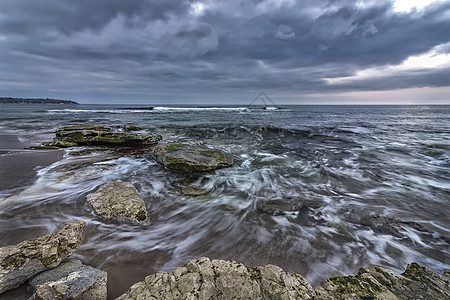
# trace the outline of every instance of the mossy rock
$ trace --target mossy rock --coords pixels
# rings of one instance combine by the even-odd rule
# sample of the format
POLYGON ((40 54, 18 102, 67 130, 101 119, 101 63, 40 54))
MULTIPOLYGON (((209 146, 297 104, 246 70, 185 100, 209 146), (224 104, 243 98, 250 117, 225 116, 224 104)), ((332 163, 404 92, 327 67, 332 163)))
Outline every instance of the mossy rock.
POLYGON ((46 147, 50 149, 65 148, 67 148, 77 146, 77 143, 73 142, 64 141, 56 140, 57 141, 49 142, 45 142, 42 144, 44 148, 45 147, 46 147))
MULTIPOLYGON (((117 132, 108 127, 92 125, 75 125, 71 126, 66 126, 61 128, 56 131, 55 137, 52 142, 47 142, 43 143, 43 147, 50 148, 64 148, 76 146, 95 146, 118 147, 122 147, 143 148, 155 145, 163 138, 159 135, 147 135, 125 132, 117 132)), ((137 130, 137 126, 132 127, 132 129, 137 130)))
POLYGON ((156 147, 153 153, 153 158, 164 167, 174 172, 185 173, 206 172, 221 168, 231 167, 234 163, 234 159, 230 156, 219 150, 211 149, 203 146, 184 144, 169 144, 156 147))
POLYGON ((110 129, 109 128, 105 126, 93 125, 73 125, 69 126, 65 126, 57 130, 57 132, 72 131, 88 130, 95 131, 110 131, 110 129))

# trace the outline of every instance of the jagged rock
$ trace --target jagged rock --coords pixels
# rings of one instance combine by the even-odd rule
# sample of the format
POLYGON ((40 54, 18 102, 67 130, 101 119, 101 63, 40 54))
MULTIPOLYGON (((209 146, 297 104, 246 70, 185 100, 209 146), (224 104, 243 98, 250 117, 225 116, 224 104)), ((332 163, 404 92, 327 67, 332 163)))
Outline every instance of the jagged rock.
POLYGON ((86 224, 82 221, 77 221, 67 225, 57 232, 34 239, 24 241, 16 245, 12 245, 0 248, 0 293, 16 287, 38 273, 48 269, 53 268, 59 265, 61 261, 70 255, 77 249, 81 242, 84 229, 86 224))
POLYGON ((406 271, 402 275, 397 274, 390 270, 379 267, 371 268, 360 268, 356 276, 336 277, 331 278, 324 281, 321 286, 316 288, 317 295, 317 299, 419 299, 450 299, 450 281, 447 277, 440 275, 428 268, 420 265, 416 263, 408 264, 406 271))
POLYGON ((145 204, 142 197, 136 189, 131 183, 118 180, 100 187, 94 194, 88 195, 87 200, 92 206, 96 214, 108 219, 125 220, 135 222, 148 222, 148 215, 145 204))
POLYGON ((280 268, 272 265, 254 268, 247 268, 242 264, 230 261, 218 260, 211 260, 207 258, 200 258, 191 261, 185 265, 176 269, 171 273, 162 272, 148 276, 141 282, 134 285, 117 299, 243 299, 312 299, 315 293, 311 286, 301 275, 286 273, 280 268))
POLYGON ((221 151, 208 148, 203 146, 186 144, 170 144, 156 147, 153 153, 153 158, 159 163, 169 170, 176 172, 185 173, 202 172, 214 170, 220 168, 230 167, 234 164, 234 159, 221 151))
POLYGON ((88 300, 93 299, 107 299, 107 276, 106 272, 84 265, 78 259, 71 259, 63 262, 57 267, 39 274, 29 281, 29 291, 35 294, 28 300, 76 299, 80 300, 84 299, 88 300))
MULTIPOLYGON (((77 146, 95 146, 118 147, 116 146, 125 147, 146 147, 155 145, 163 138, 159 135, 142 135, 133 133, 116 131, 108 127, 91 125, 75 125, 73 126, 68 126, 58 129, 52 142, 47 142, 43 143, 43 146, 49 148, 61 148, 77 146)), ((136 130, 137 126, 136 126, 126 130, 136 130)))

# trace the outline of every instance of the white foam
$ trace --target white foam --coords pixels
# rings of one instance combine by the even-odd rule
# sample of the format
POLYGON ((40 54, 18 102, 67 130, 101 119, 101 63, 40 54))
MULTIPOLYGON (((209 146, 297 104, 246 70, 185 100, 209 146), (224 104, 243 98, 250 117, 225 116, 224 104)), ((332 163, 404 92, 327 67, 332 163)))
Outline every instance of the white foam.
POLYGON ((156 111, 181 111, 179 112, 186 111, 246 111, 249 109, 245 107, 166 107, 160 106, 158 107, 154 107, 153 110, 156 111))

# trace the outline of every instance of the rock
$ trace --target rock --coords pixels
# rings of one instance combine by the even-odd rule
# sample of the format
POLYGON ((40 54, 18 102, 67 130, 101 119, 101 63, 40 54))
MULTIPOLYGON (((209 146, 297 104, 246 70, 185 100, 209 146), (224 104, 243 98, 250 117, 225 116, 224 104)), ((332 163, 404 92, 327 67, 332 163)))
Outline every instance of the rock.
POLYGON ((115 131, 109 127, 90 125, 76 125, 72 126, 67 126, 57 130, 53 141, 43 143, 43 146, 49 148, 61 148, 77 146, 95 146, 118 147, 147 147, 155 145, 163 138, 159 135, 142 135, 133 133, 129 133, 127 131, 138 130, 138 126, 126 127, 126 132, 115 131))
POLYGON ((126 125, 121 127, 126 131, 139 131, 144 129, 140 127, 135 125, 126 125))
POLYGON ((130 183, 117 180, 101 187, 93 194, 88 195, 87 200, 92 206, 96 214, 101 216, 107 219, 124 220, 141 223, 144 222, 148 222, 148 215, 145 204, 142 197, 133 185, 130 183))
POLYGON ((221 151, 208 148, 203 146, 184 144, 170 144, 156 147, 153 153, 153 158, 159 163, 169 170, 176 172, 185 173, 202 172, 214 170, 220 168, 231 167, 234 162, 233 158, 221 151))
POLYGON ((450 299, 450 279, 416 263, 408 264, 406 271, 402 275, 397 274, 390 270, 379 267, 371 268, 360 268, 356 276, 335 277, 325 280, 316 290, 318 299, 420 299, 450 299))
POLYGON ((16 287, 38 273, 55 267, 59 265, 61 261, 70 255, 77 249, 81 242, 84 229, 86 224, 82 221, 77 221, 67 225, 57 232, 34 239, 24 241, 16 245, 12 245, 0 248, 0 293, 16 287))
POLYGON ((146 277, 144 281, 135 284, 126 292, 117 299, 123 300, 128 299, 318 299, 450 299, 450 280, 445 276, 439 275, 430 269, 415 263, 410 264, 402 275, 397 274, 390 270, 379 267, 371 268, 361 268, 356 276, 334 277, 326 280, 318 287, 313 289, 303 277, 297 274, 286 273, 279 267, 270 265, 253 268, 247 268, 242 264, 231 261, 217 260, 211 260, 207 258, 200 258, 191 261, 169 273, 161 272, 146 277))
POLYGON ((315 293, 311 286, 301 275, 286 273, 280 268, 272 265, 254 268, 247 268, 242 264, 231 261, 217 260, 211 260, 207 258, 200 258, 192 261, 178 268, 171 273, 162 272, 148 276, 141 282, 134 285, 117 299, 312 299, 315 293))
POLYGON ((205 189, 188 186, 183 186, 185 187, 181 187, 180 190, 183 195, 190 196, 199 196, 206 195, 212 191, 209 189, 205 189))
POLYGON ((298 210, 296 206, 289 203, 285 201, 280 199, 281 200, 271 200, 259 201, 257 204, 257 209, 261 212, 266 214, 275 216, 284 215, 291 213, 292 213, 298 210))
POLYGON ((35 294, 28 300, 33 300, 37 299, 41 300, 64 299, 84 299, 88 300, 93 299, 107 299, 107 276, 106 272, 84 265, 78 259, 71 259, 63 262, 57 267, 39 274, 29 281, 29 290, 35 294))

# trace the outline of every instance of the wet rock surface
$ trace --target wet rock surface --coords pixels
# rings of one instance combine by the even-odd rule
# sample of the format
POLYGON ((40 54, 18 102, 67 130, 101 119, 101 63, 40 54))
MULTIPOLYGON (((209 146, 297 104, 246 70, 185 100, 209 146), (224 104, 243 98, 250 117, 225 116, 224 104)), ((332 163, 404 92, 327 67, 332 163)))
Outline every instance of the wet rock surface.
POLYGON ((207 258, 199 258, 188 263, 170 273, 163 272, 147 276, 144 281, 136 284, 118 299, 264 299, 310 299, 314 295, 314 291, 307 281, 299 275, 286 273, 280 268, 272 265, 254 268, 247 268, 242 264, 230 261, 218 260, 211 260, 207 258))
POLYGON ((70 259, 63 262, 57 267, 39 274, 29 281, 29 290, 34 293, 30 300, 35 299, 43 299, 47 300, 56 299, 107 299, 107 276, 106 272, 84 265, 78 259, 70 259))
POLYGON ((247 268, 242 264, 231 261, 217 260, 211 260, 207 258, 199 258, 188 263, 170 273, 162 272, 145 277, 145 280, 134 285, 125 293, 117 299, 125 299, 450 299, 450 281, 448 277, 436 273, 430 269, 415 263, 410 264, 402 275, 397 274, 390 270, 378 267, 372 268, 361 268, 356 276, 336 277, 325 280, 320 286, 313 289, 309 283, 300 275, 287 273, 277 266, 270 265, 253 268, 247 268))
POLYGON ((117 147, 147 147, 155 145, 163 138, 158 135, 154 135, 131 133, 129 132, 132 131, 140 130, 140 128, 136 126, 126 126, 115 130, 109 127, 92 125, 74 125, 61 128, 56 131, 55 137, 52 142, 47 142, 43 143, 43 148, 64 148, 76 146, 94 146, 117 147))
POLYGON ((316 288, 317 295, 317 299, 419 299, 450 299, 450 281, 448 277, 440 275, 428 268, 415 263, 408 265, 405 272, 401 275, 387 269, 379 267, 371 268, 360 268, 356 276, 336 277, 331 278, 324 281, 321 286, 316 288))
POLYGON ((153 153, 153 158, 164 167, 172 171, 182 173, 190 173, 211 171, 216 169, 230 167, 234 164, 234 159, 230 156, 221 151, 208 148, 204 146, 185 144, 169 144, 156 147, 153 153))
POLYGON ((143 223, 148 222, 148 215, 145 204, 142 197, 136 189, 131 183, 118 180, 100 187, 95 193, 88 195, 87 200, 92 206, 96 214, 107 219, 118 220, 123 220, 132 222, 143 223))
POLYGON ((61 261, 73 253, 78 248, 81 243, 84 230, 86 224, 82 221, 77 221, 67 225, 57 232, 34 239, 24 241, 16 245, 12 245, 0 248, 0 293, 18 286, 35 275, 45 270, 53 268, 59 265, 61 261))

